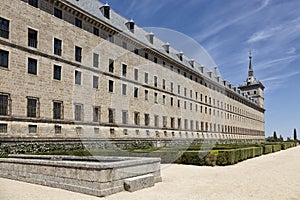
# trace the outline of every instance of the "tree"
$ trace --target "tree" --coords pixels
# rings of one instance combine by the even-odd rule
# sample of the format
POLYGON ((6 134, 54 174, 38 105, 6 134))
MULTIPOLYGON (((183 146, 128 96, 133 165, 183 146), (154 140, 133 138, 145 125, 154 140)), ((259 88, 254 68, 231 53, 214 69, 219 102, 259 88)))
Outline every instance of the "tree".
POLYGON ((294 132, 294 140, 297 141, 297 131, 295 127, 294 132))
POLYGON ((273 135, 274 141, 277 141, 278 139, 276 131, 275 130, 273 135))
POLYGON ((280 135, 279 140, 281 142, 285 141, 284 140, 282 136, 283 135, 280 135))

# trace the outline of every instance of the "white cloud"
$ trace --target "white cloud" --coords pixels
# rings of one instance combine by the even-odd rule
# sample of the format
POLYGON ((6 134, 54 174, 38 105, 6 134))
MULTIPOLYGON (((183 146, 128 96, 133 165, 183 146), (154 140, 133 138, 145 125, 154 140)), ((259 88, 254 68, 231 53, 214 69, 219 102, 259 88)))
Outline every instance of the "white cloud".
POLYGON ((277 65, 281 64, 281 65, 290 63, 291 62, 295 60, 299 57, 298 55, 294 55, 292 56, 284 57, 276 59, 273 59, 273 60, 261 63, 258 63, 256 68, 257 70, 261 70, 276 66, 277 65))
POLYGON ((294 47, 292 47, 285 53, 290 54, 295 54, 297 49, 294 47))
POLYGON ((271 28, 273 29, 259 31, 254 33, 248 40, 247 43, 252 43, 267 39, 273 36, 276 32, 277 30, 278 32, 278 28, 271 28))

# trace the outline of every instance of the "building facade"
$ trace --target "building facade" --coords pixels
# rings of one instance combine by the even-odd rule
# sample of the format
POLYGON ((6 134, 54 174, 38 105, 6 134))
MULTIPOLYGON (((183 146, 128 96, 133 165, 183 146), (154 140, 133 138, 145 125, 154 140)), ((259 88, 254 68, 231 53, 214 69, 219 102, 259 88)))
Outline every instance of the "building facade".
POLYGON ((157 38, 152 34, 138 27, 133 20, 127 20, 110 9, 109 5, 104 5, 95 0, 3 0, 1 4, 0 21, 0 138, 54 138, 58 139, 71 138, 126 138, 179 139, 183 138, 198 139, 241 140, 264 140, 264 122, 263 85, 254 79, 253 72, 248 82, 237 88, 222 78, 157 38))

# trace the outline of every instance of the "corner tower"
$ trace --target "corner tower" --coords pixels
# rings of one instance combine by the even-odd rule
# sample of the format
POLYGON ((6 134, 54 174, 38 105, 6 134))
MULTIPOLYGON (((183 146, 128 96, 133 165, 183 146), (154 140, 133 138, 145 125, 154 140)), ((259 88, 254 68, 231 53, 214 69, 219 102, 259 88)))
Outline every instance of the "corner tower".
POLYGON ((264 88, 265 88, 261 82, 255 79, 254 72, 252 64, 252 56, 250 51, 249 58, 249 66, 248 77, 246 81, 241 85, 239 87, 240 90, 244 92, 256 101, 258 105, 262 108, 264 108, 264 88))

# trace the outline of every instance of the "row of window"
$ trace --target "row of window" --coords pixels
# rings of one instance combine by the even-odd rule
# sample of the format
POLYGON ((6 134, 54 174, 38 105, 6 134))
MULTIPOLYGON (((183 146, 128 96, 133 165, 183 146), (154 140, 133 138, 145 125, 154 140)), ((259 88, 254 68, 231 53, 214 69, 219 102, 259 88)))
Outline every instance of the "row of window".
MULTIPOLYGON (((28 30, 28 46, 36 48, 38 43, 38 32, 30 28, 28 30)), ((8 38, 9 25, 9 21, 5 19, 0 17, 0 36, 7 38, 8 38)), ((54 38, 54 54, 60 56, 61 56, 62 52, 62 42, 60 39, 54 38)), ((82 49, 81 47, 75 46, 75 61, 80 62, 82 61, 82 49)), ((8 52, 0 52, 7 55, 1 55, 2 59, 0 61, 0 66, 8 68, 8 52)), ((95 67, 99 67, 99 54, 94 53, 93 56, 93 66, 95 67)), ((113 73, 114 69, 114 61, 110 59, 109 62, 109 72, 113 73)), ((122 69, 122 75, 126 77, 127 71, 127 65, 123 64, 122 69)), ((154 78, 154 86, 157 87, 158 85, 158 81, 156 75, 154 78)), ((144 81, 147 85, 148 83, 148 75, 146 72, 144 81)), ((138 72, 135 71, 134 79, 138 81, 138 72)), ((35 67, 33 65, 33 69, 28 71, 34 74, 36 73, 35 67)), ((163 83, 162 86, 164 90, 166 87, 165 80, 162 80, 163 83)), ((185 87, 184 91, 184 95, 187 96, 187 92, 185 87)), ((173 92, 173 86, 171 82, 171 92, 173 92)), ((178 94, 180 94, 180 86, 178 86, 178 94)), ((60 13, 57 8, 54 13, 60 13)), ((192 98, 192 91, 190 91, 190 98, 192 98)), ((198 99, 197 93, 195 94, 196 100, 198 99)), ((180 73, 180 69, 178 69, 179 74, 180 73)), ((80 24, 79 21, 78 24, 80 24)))
MULTIPOLYGON (((196 101, 200 95, 200 101, 211 105, 226 109, 226 103, 220 102, 221 101, 213 99, 207 96, 203 96, 202 94, 198 95, 198 92, 195 92, 196 101)), ((30 74, 37 75, 37 64, 38 64, 37 60, 32 58, 28 58, 28 73, 30 74)), ((0 49, 0 66, 8 68, 9 52, 0 49)), ((258 117, 250 113, 238 108, 231 105, 227 104, 227 110, 231 112, 232 111, 238 114, 246 114, 247 116, 251 116, 256 118, 258 117)), ((53 65, 53 80, 61 80, 62 67, 58 65, 53 65)), ((82 84, 82 72, 75 70, 74 78, 75 84, 80 85, 82 84)), ((92 87, 98 90, 99 86, 99 76, 93 76, 92 87)), ((108 90, 110 92, 114 92, 114 81, 109 79, 108 90)), ((127 65, 122 63, 122 70, 123 76, 127 76, 127 65)), ((127 95, 127 84, 122 84, 122 95, 127 95)), ((139 88, 134 86, 134 91, 133 93, 135 98, 138 98, 139 94, 139 88)), ((158 103, 158 93, 154 91, 154 103, 158 103)), ((144 98, 148 101, 149 99, 149 91, 145 90, 144 98)), ((113 71, 113 63, 111 59, 110 61, 109 68, 111 73, 113 71)), ((135 76, 135 80, 138 80, 138 69, 135 69, 134 72, 135 76)), ((166 102, 166 95, 162 95, 162 102, 165 106, 166 102)), ((171 106, 174 106, 174 98, 170 96, 170 102, 171 106)), ((157 76, 154 76, 154 86, 157 87, 157 80, 158 80, 157 76)), ((145 73, 144 80, 145 78, 145 83, 148 83, 148 73, 145 73)), ((212 114, 211 110, 210 108, 208 112, 205 106, 205 114, 212 114)), ((181 101, 177 99, 177 105, 180 109, 181 105, 181 101)), ((187 109, 187 103, 185 100, 182 108, 187 109)), ((184 88, 184 96, 188 95, 187 94, 187 88, 184 88)), ((193 98, 193 92, 194 91, 190 90, 190 98, 193 98)), ((173 88, 174 86, 173 82, 171 82, 171 92, 173 92, 173 88)), ((198 106, 199 105, 195 104, 195 111, 198 112, 198 106)), ((166 81, 163 79, 163 89, 165 89, 165 85, 166 81)), ((190 110, 193 110, 193 105, 194 104, 190 103, 190 110)), ((180 85, 178 85, 178 93, 180 96, 180 85)), ((201 105, 200 110, 202 114, 202 107, 201 105)), ((223 114, 221 111, 221 117, 223 114)), ((215 116, 215 112, 213 109, 214 114, 215 116)), ((228 115, 231 116, 231 114, 228 115)))
MULTIPOLYGON (((29 31, 33 33, 32 34, 28 34, 29 38, 30 39, 28 40, 33 42, 29 42, 30 46, 36 47, 37 41, 37 33, 33 30, 31 30, 29 31), (31 35, 32 37, 29 36, 31 35)), ((82 49, 80 48, 79 48, 75 50, 75 60, 79 62, 81 62, 81 53, 82 49)), ((56 55, 61 55, 61 40, 57 45, 55 42, 55 46, 54 50, 56 55)), ((54 8, 53 15, 57 17, 58 18, 62 19, 62 10, 58 9, 59 8, 54 8)), ((75 18, 75 20, 74 25, 80 28, 82 28, 82 20, 75 18)), ((99 36, 99 29, 96 27, 94 27, 93 32, 95 35, 99 36)), ((235 100, 240 101, 238 102, 245 103, 241 99, 233 97, 228 94, 228 96, 229 96, 235 100)), ((34 3, 30 3, 29 1, 29 4, 37 8, 38 4, 36 0, 34 3)), ((109 41, 114 42, 113 38, 114 37, 110 35, 109 37, 109 41)), ((127 43, 125 42, 123 42, 122 46, 127 49, 127 43)), ((156 57, 155 56, 153 61, 156 63, 158 62, 156 57)), ((148 59, 148 53, 145 53, 145 58, 148 59)), ((102 11, 103 15, 104 14, 108 12, 109 13, 109 9, 108 11, 106 9, 106 12, 102 11)), ((137 49, 136 49, 133 51, 137 54, 139 54, 137 49)), ((182 56, 181 53, 179 57, 181 61, 182 60, 182 56)), ((193 76, 191 74, 190 76, 191 80, 193 80, 193 76)), ((184 71, 184 76, 187 77, 186 71, 185 73, 184 71)), ((162 64, 164 65, 166 64, 163 60, 162 64)), ((178 67, 178 73, 180 73, 180 69, 178 67)), ((211 88, 215 90, 215 87, 209 87, 211 88)), ((197 78, 196 77, 195 81, 198 82, 197 78)), ((208 85, 206 84, 200 83, 202 84, 206 86, 208 85)), ((171 66, 172 71, 173 71, 173 67, 171 66)), ((131 26, 129 27, 132 27, 132 25, 130 24, 131 26)), ((109 6, 108 5, 108 10, 109 8, 109 6)), ((132 30, 132 29, 133 28, 129 29, 132 30)), ((199 81, 202 82, 202 80, 199 81)))
MULTIPOLYGON (((198 131, 195 135, 192 131, 191 134, 185 132, 185 138, 193 137, 197 136, 196 137, 200 138, 200 137, 204 138, 213 139, 225 139, 236 138, 237 136, 224 135, 214 134, 213 133, 207 134, 202 133, 201 136, 199 132, 198 131)), ((163 135, 161 135, 161 133, 155 130, 155 134, 157 138, 163 137, 170 137, 168 136, 176 137, 175 132, 171 132, 171 135, 168 134, 168 131, 163 131, 163 135)), ((30 134, 34 134, 38 133, 38 127, 37 125, 29 124, 28 127, 28 131, 30 134)), ((8 125, 6 124, 0 123, 0 134, 7 133, 8 131, 8 125)), ((58 125, 54 125, 54 128, 55 134, 62 134, 62 127, 58 125)), ((77 127, 76 126, 75 131, 77 135, 80 135, 84 133, 82 127, 77 127)), ((247 134, 256 135, 263 135, 265 134, 261 131, 257 131, 253 130, 252 132, 245 133, 247 134)), ((98 128, 94 128, 94 134, 99 135, 100 133, 100 129, 98 128)), ((115 129, 113 128, 112 127, 109 131, 111 136, 115 135, 115 129)), ((123 129, 123 133, 126 137, 128 134, 128 129, 123 129)), ((140 130, 136 130, 135 132, 136 136, 140 136, 140 130)), ((181 139, 184 135, 183 132, 179 132, 178 135, 181 139)), ((149 138, 150 135, 150 131, 146 129, 146 134, 149 138)), ((248 136, 244 135, 240 135, 239 137, 244 138, 242 137, 246 138, 248 136)))
MULTIPOLYGON (((206 122, 201 122, 193 120, 184 119, 184 127, 182 127, 182 119, 180 118, 175 119, 175 117, 170 117, 170 119, 166 116, 162 116, 162 124, 160 124, 160 118, 158 115, 154 115, 154 127, 161 128, 181 129, 183 128, 185 129, 207 131, 216 131, 238 133, 238 131, 243 130, 237 127, 230 126, 210 123, 206 122), (175 127, 175 123, 177 123, 177 127, 175 127)), ((27 117, 34 118, 39 118, 39 112, 40 108, 39 99, 34 97, 27 97, 27 117)), ((0 115, 10 115, 9 111, 10 105, 10 96, 7 94, 0 94, 0 115)), ((53 119, 58 120, 62 120, 64 111, 63 102, 61 101, 53 101, 53 119)), ((84 121, 83 117, 84 115, 84 109, 83 104, 74 104, 74 121, 84 121)), ((93 122, 100 123, 100 116, 101 112, 100 107, 95 106, 93 109, 93 122)), ((108 123, 113 124, 117 123, 115 122, 116 116, 115 109, 109 108, 108 111, 108 123)), ((139 126, 141 125, 141 112, 134 112, 133 119, 134 125, 139 126)), ((129 124, 128 117, 128 111, 122 111, 122 124, 126 125, 129 124)), ((150 114, 144 113, 144 126, 150 126, 150 114)))

